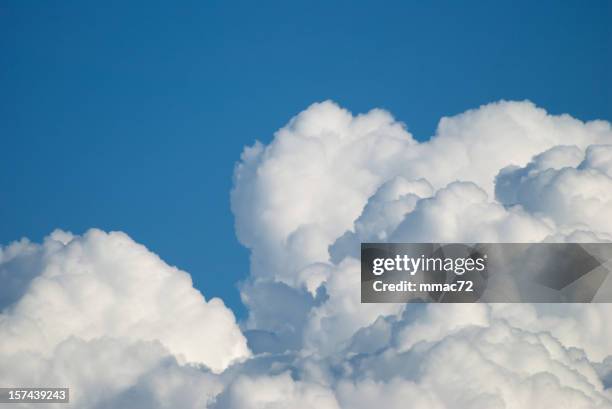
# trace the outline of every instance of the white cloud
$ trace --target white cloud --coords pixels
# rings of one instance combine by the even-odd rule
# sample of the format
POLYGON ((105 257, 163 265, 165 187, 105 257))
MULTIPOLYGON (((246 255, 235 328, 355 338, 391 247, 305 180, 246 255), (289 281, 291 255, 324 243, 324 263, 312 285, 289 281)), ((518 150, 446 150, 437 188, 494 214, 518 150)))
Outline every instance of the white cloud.
POLYGON ((287 373, 274 376, 262 376, 254 377, 242 376, 229 386, 226 392, 220 397, 216 408, 221 409, 283 409, 287 408, 298 409, 340 409, 333 392, 323 386, 312 383, 296 381, 287 373))
POLYGON ((375 322, 378 317, 399 314, 405 307, 401 304, 362 304, 360 298, 360 264, 358 260, 351 258, 346 258, 333 270, 325 284, 327 299, 321 304, 312 309, 305 331, 305 347, 309 352, 319 355, 326 356, 339 353, 349 345, 352 337, 359 329, 366 327, 375 322))
POLYGON ((567 115, 554 116, 528 102, 497 102, 442 120, 430 141, 418 142, 388 112, 377 110, 355 116, 330 101, 310 106, 277 132, 267 147, 260 143, 246 149, 236 169, 231 199, 239 240, 251 250, 251 277, 241 285, 241 296, 250 313, 241 333, 231 312, 217 299, 207 300, 193 287, 189 275, 169 265, 122 233, 87 232, 83 237, 57 231, 39 245, 23 240, 0 249, 0 277, 7 285, 0 289, 0 383, 30 385, 45 380, 74 387, 74 407, 93 408, 318 408, 405 407, 408 401, 413 408, 612 408, 609 375, 612 333, 606 323, 612 311, 609 304, 575 305, 484 304, 468 305, 364 304, 360 303, 359 243, 363 241, 441 241, 454 242, 591 241, 612 239, 612 132, 608 121, 581 122, 567 115), (257 355, 251 357, 244 337, 257 355))
POLYGON ((400 124, 385 111, 375 110, 367 114, 354 117, 347 111, 330 102, 314 105, 291 120, 289 124, 276 133, 274 141, 266 147, 258 143, 244 152, 235 173, 235 186, 232 192, 232 206, 236 219, 237 234, 242 243, 252 249, 252 275, 272 277, 290 283, 295 282, 295 272, 316 261, 327 261, 329 245, 350 226, 359 215, 368 198, 382 182, 395 174, 400 154, 416 143, 400 124))
POLYGON ((166 264, 158 257, 122 233, 107 233, 97 230, 91 230, 82 236, 75 236, 62 232, 55 232, 40 245, 14 245, 7 248, 3 263, 22 268, 9 273, 32 278, 23 295, 0 314, 0 355, 8 355, 23 351, 50 355, 61 342, 71 337, 90 340, 102 337, 114 337, 132 340, 159 341, 183 362, 195 362, 204 364, 216 371, 221 371, 234 361, 249 356, 246 341, 236 323, 233 315, 220 299, 206 300, 192 285, 191 278, 188 274, 166 264), (35 263, 14 263, 16 259, 35 259, 35 263))
MULTIPOLYGON (((378 110, 356 117, 330 102, 312 105, 279 131, 267 147, 259 143, 245 152, 237 169, 232 204, 240 240, 251 249, 253 280, 258 286, 267 281, 281 281, 299 291, 307 291, 320 301, 312 302, 304 330, 303 353, 316 360, 301 364, 306 372, 333 384, 334 370, 354 377, 353 359, 363 359, 381 378, 359 380, 361 389, 373 391, 373 396, 402 395, 389 385, 397 380, 387 374, 409 372, 418 379, 406 388, 433 399, 426 404, 447 407, 542 407, 547 402, 574 407, 609 407, 610 401, 588 360, 600 360, 612 351, 604 323, 609 306, 572 306, 572 314, 562 315, 563 307, 439 306, 364 305, 359 300, 359 243, 365 241, 502 242, 600 240, 612 237, 607 197, 610 193, 607 147, 600 147, 612 141, 611 125, 604 121, 582 122, 567 115, 554 116, 528 102, 499 102, 441 120, 434 138, 418 144, 400 123, 378 110), (459 351, 459 356, 472 356, 490 377, 476 377, 466 391, 435 383, 437 366, 444 365, 432 355, 421 356, 419 349, 432 344, 459 351), (507 331, 507 343, 518 333, 519 340, 504 352, 511 358, 513 349, 541 342, 539 358, 531 370, 508 371, 509 360, 486 368, 496 349, 467 348, 465 335, 485 345, 485 338, 507 331), (570 379, 563 365, 575 371, 584 366, 580 359, 557 364, 558 357, 546 349, 556 341, 559 351, 570 355, 583 349, 581 359, 589 366, 587 383, 570 379), (560 175, 554 196, 546 197, 536 184, 529 190, 529 182, 542 174, 560 175), (438 362, 429 366, 431 375, 398 369, 392 361, 402 361, 407 355, 422 362, 438 362), (339 368, 321 369, 325 358, 339 368), (369 123, 368 132, 359 124, 369 123), (552 393, 561 398, 547 399, 552 393)), ((340 404, 350 408, 368 400, 368 396, 343 401, 339 391, 358 388, 347 380, 337 392, 340 404)), ((462 362, 448 356, 449 366, 461 375, 462 362)), ((282 309, 268 292, 266 309, 282 309)), ((253 305, 250 316, 258 316, 257 305, 253 305)))
POLYGON ((443 399, 447 407, 475 408, 488 408, 495 407, 512 409, 546 407, 585 408, 612 408, 611 396, 606 393, 592 366, 581 357, 576 358, 550 335, 527 332, 496 322, 485 328, 467 329, 460 333, 447 336, 428 351, 422 368, 423 372, 421 382, 435 390, 437 396, 443 399))
MULTIPOLYGON (((525 408, 548 407, 587 408, 612 408, 612 393, 605 389, 595 367, 580 350, 565 347, 560 341, 545 331, 529 331, 510 324, 496 314, 495 308, 484 305, 457 305, 452 308, 442 305, 429 305, 419 314, 416 323, 405 320, 399 323, 400 330, 397 336, 382 352, 361 356, 361 360, 348 361, 353 367, 345 372, 350 375, 339 382, 336 392, 343 407, 361 407, 376 401, 388 407, 400 407, 408 401, 414 403, 415 407, 472 408, 525 408)), ((598 369, 605 373, 604 367, 598 369)))
POLYGON ((487 306, 483 304, 461 304, 455 305, 451 310, 444 305, 434 304, 426 305, 426 310, 416 319, 398 333, 398 344, 397 348, 401 352, 409 350, 419 342, 430 342, 439 341, 447 336, 459 331, 467 327, 474 326, 487 327, 490 323, 489 312, 487 306))
MULTIPOLYGON (((203 370, 178 364, 175 357, 158 342, 131 341, 105 337, 87 341, 72 337, 57 345, 51 354, 44 356, 36 352, 22 351, 12 354, 1 356, 0 383, 4 386, 53 386, 70 388, 70 404, 57 404, 58 408, 66 407, 81 408, 159 408, 196 407, 195 403, 204 404, 211 401, 222 389, 222 384, 214 375, 203 370)), ((35 409, 40 404, 30 404, 35 409)))
POLYGON ((612 232, 612 177, 607 174, 607 157, 611 155, 612 147, 591 145, 586 156, 574 147, 558 147, 537 156, 524 168, 508 168, 502 169, 498 178, 497 198, 506 205, 519 204, 528 211, 541 217, 550 217, 557 225, 604 234, 612 232), (565 157, 560 157, 563 149, 565 157))
POLYGON ((612 312, 612 305, 608 303, 592 304, 534 305, 536 315, 529 314, 523 317, 522 327, 538 331, 545 331, 550 333, 561 341, 565 346, 583 349, 589 358, 595 362, 603 360, 607 357, 612 355, 612 329, 607 323, 612 312))
POLYGON ((525 166, 534 156, 554 147, 570 145, 582 151, 591 145, 610 143, 612 132, 607 121, 582 122, 567 115, 553 116, 529 102, 502 102, 490 104, 455 116, 442 118, 435 135, 427 142, 418 143, 388 112, 377 110, 355 116, 330 101, 313 105, 298 115, 276 133, 272 142, 267 147, 259 143, 245 150, 235 173, 235 184, 232 194, 232 204, 239 240, 251 250, 252 274, 258 277, 271 277, 294 285, 299 279, 297 272, 312 263, 329 261, 328 247, 353 226, 372 196, 382 185, 400 176, 407 184, 423 180, 437 190, 455 181, 472 182, 493 201, 495 176, 507 165, 525 166))
POLYGON ((338 396, 344 408, 361 409, 379 408, 396 409, 404 409, 408 406, 413 409, 443 409, 447 408, 432 390, 420 386, 411 381, 406 380, 399 378, 394 378, 387 382, 376 381, 369 379, 356 382, 342 381, 338 387, 338 396))
POLYGON ((433 198, 419 201, 413 211, 407 214, 402 222, 390 237, 390 241, 397 242, 522 242, 541 241, 553 232, 553 226, 545 220, 534 217, 519 207, 507 209, 503 205, 490 201, 486 192, 471 182, 454 182, 447 186, 437 191, 433 198))

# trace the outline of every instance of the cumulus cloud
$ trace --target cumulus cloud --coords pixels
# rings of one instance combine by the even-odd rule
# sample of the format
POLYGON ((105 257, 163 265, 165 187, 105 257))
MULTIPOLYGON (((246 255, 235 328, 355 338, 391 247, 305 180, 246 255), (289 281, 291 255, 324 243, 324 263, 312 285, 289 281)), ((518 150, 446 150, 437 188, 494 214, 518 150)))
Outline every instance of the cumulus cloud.
POLYGON ((201 363, 217 371, 223 370, 233 361, 249 356, 246 342, 235 321, 233 313, 218 299, 206 300, 192 285, 191 278, 188 274, 166 264, 158 257, 122 233, 107 233, 93 229, 80 237, 58 231, 49 236, 42 245, 19 244, 9 248, 7 262, 20 267, 33 267, 34 271, 10 271, 15 275, 23 275, 31 278, 23 295, 0 316, 0 337, 3 341, 0 353, 9 354, 24 351, 37 352, 47 356, 61 342, 72 336, 88 340, 106 336, 138 340, 158 340, 183 361, 201 363), (14 263, 19 258, 35 258, 37 263, 14 263))
POLYGON ((40 245, 23 240, 0 249, 0 277, 8 285, 0 290, 0 360, 0 382, 32 384, 44 379, 74 386, 77 407, 92 408, 120 407, 281 408, 358 408, 371 406, 430 408, 612 408, 611 377, 612 333, 606 323, 612 311, 608 304, 575 305, 483 304, 468 305, 360 304, 359 243, 366 241, 515 242, 612 240, 612 129, 607 121, 582 122, 567 115, 551 115, 529 102, 499 102, 441 119, 434 136, 420 143, 389 113, 380 109, 356 116, 330 101, 312 105, 279 130, 267 145, 258 142, 246 149, 236 167, 231 199, 238 238, 251 251, 251 274, 240 286, 242 300, 250 312, 239 330, 232 313, 217 299, 207 300, 193 288, 188 274, 172 267, 123 234, 93 230, 80 237, 56 231, 40 245), (94 356, 89 369, 83 362, 94 356))
POLYGON ((17 387, 41 385, 70 386, 72 406, 82 408, 162 408, 206 406, 221 389, 221 383, 211 371, 220 372, 232 363, 248 357, 246 342, 231 311, 218 299, 207 300, 193 287, 188 274, 166 264, 158 257, 122 233, 90 230, 81 237, 57 230, 38 245, 23 240, 0 249, 0 272, 10 283, 11 292, 4 292, 1 299, 3 308, 0 318, 0 385, 17 387))
MULTIPOLYGON (((316 361, 301 365, 318 383, 324 378, 336 392, 342 407, 359 407, 357 402, 369 402, 366 396, 353 400, 341 399, 341 390, 355 391, 357 385, 377 396, 399 394, 390 384, 404 382, 387 375, 378 379, 336 383, 335 370, 350 372, 356 358, 383 373, 403 374, 411 370, 394 370, 393 359, 401 361, 408 355, 411 366, 431 361, 430 371, 444 364, 433 356, 425 360, 416 353, 424 344, 459 345, 467 335, 492 333, 492 328, 519 335, 546 348, 553 339, 564 354, 579 354, 584 362, 603 360, 612 350, 603 322, 611 311, 607 305, 577 306, 523 306, 491 309, 485 306, 441 306, 437 309, 397 305, 363 305, 359 299, 359 243, 364 241, 505 242, 572 241, 610 240, 612 231, 608 196, 612 193, 608 151, 612 136, 610 124, 604 121, 581 122, 567 115, 554 116, 528 102, 503 102, 491 104, 440 121, 436 134, 426 142, 417 142, 399 122, 379 110, 356 116, 330 102, 312 105, 277 132, 268 146, 258 143, 245 151, 236 172, 232 201, 239 239, 251 250, 252 275, 243 297, 273 281, 314 296, 305 321, 303 310, 293 322, 305 322, 301 351, 316 361), (338 367, 322 369, 325 359, 338 367), (466 330, 473 327, 483 328, 479 333, 466 330)), ((588 386, 564 383, 567 378, 552 361, 557 358, 546 352, 531 370, 505 374, 507 362, 491 368, 491 377, 506 389, 485 388, 486 377, 469 384, 461 401, 459 389, 426 382, 442 375, 411 374, 416 378, 405 390, 416 390, 430 407, 489 407, 540 407, 552 391, 564 397, 556 403, 570 407, 610 407, 609 396, 590 365, 588 386)), ((493 349, 471 351, 453 345, 461 357, 469 353, 489 359, 493 349)), ((266 309, 273 309, 274 293, 268 292, 266 309)), ((580 360, 563 363, 574 370, 582 365, 580 360)), ((452 362, 448 364, 461 373, 461 361, 452 362)), ((252 305, 250 316, 258 316, 257 305, 252 305)), ((296 350, 295 341, 285 349, 296 350)))
MULTIPOLYGON (((288 125, 279 130, 270 144, 266 146, 259 143, 245 150, 235 173, 235 186, 232 192, 232 208, 235 214, 238 237, 244 245, 251 249, 252 274, 293 283, 298 279, 297 271, 314 262, 328 260, 328 246, 353 226, 374 193, 384 184, 400 176, 408 182, 424 181, 438 191, 454 181, 472 182, 493 201, 495 178, 501 169, 509 165, 524 166, 536 155, 560 145, 572 145, 582 150, 592 145, 609 143, 611 136, 610 123, 603 121, 582 122, 567 115, 553 116, 529 102, 502 102, 490 104, 455 116, 442 118, 435 135, 426 142, 418 143, 402 124, 385 111, 377 110, 355 116, 330 101, 313 105, 290 121, 288 125)), ((421 189, 416 194, 429 194, 421 189)))

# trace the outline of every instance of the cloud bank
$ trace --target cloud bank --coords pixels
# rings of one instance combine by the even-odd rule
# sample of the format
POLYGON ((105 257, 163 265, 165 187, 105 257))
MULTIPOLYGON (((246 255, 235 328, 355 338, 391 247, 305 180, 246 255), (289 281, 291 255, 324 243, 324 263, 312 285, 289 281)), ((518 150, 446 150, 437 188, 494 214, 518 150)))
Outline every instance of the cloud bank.
POLYGON ((251 274, 241 285, 241 296, 250 313, 239 329, 231 312, 217 299, 207 300, 193 288, 188 274, 172 267, 122 233, 88 232, 82 236, 56 231, 40 245, 21 240, 0 249, 0 278, 9 284, 0 291, 0 384, 20 386, 45 382, 73 387, 73 408, 366 408, 371 406, 429 408, 612 408, 612 329, 607 325, 612 309, 608 304, 576 305, 413 305, 360 303, 359 243, 365 241, 504 242, 572 241, 612 241, 612 128, 607 121, 582 122, 567 115, 553 116, 529 102, 497 102, 441 120, 434 137, 420 143, 389 113, 380 109, 356 116, 329 101, 312 105, 279 130, 267 146, 259 142, 245 149, 237 166, 231 198, 238 238, 251 252, 251 274))

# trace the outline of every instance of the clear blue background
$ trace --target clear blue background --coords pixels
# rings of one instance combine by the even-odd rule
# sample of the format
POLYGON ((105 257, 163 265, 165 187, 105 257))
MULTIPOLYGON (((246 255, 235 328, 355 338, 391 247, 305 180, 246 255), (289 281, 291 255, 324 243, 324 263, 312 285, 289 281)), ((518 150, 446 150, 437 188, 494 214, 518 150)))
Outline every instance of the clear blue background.
POLYGON ((357 113, 383 106, 404 122, 420 140, 431 136, 439 119, 497 99, 529 99, 553 113, 567 112, 583 120, 612 118, 611 1, 474 2, 335 1, 216 2, 34 1, 0 1, 0 244, 26 236, 37 241, 57 227, 80 233, 91 227, 124 231, 169 262, 191 273, 195 283, 207 296, 221 296, 242 318, 245 314, 235 284, 248 273, 248 253, 236 242, 229 204, 232 170, 244 146, 257 138, 268 142, 274 131, 311 103, 330 98, 357 113))

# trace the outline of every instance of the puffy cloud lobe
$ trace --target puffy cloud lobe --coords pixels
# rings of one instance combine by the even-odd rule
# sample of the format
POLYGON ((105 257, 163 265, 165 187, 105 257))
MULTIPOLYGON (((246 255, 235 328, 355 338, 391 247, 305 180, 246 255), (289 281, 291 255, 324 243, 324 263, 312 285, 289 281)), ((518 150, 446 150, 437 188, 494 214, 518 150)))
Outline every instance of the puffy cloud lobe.
POLYGON ((433 187, 424 179, 409 182, 405 177, 398 176, 383 184, 377 191, 368 201, 364 208, 362 213, 355 222, 355 230, 359 237, 379 241, 384 241, 388 239, 390 234, 403 219, 405 215, 413 210, 420 199, 430 197, 433 193, 433 187))
POLYGON ((432 390, 420 386, 410 381, 399 378, 395 378, 387 382, 379 382, 368 379, 356 382, 355 383, 346 381, 341 382, 338 387, 338 396, 344 408, 364 409, 380 407, 392 409, 402 409, 408 407, 415 409, 443 409, 447 408, 432 390))
POLYGON ((516 325, 535 331, 544 331, 550 333, 562 342, 565 346, 579 348, 585 352, 588 358, 595 362, 601 361, 612 355, 612 328, 606 324, 612 312, 611 304, 606 303, 592 304, 535 305, 532 311, 524 311, 529 307, 524 307, 519 314, 520 320, 513 316, 516 325))
POLYGON ((557 225, 604 234, 612 232, 612 177, 607 174, 607 157, 612 155, 612 146, 600 146, 594 145, 589 147, 587 157, 575 147, 555 148, 535 157, 525 168, 503 168, 498 177, 497 198, 506 205, 518 204, 531 213, 551 218, 557 225), (560 157, 563 151, 565 158, 560 157))
POLYGON ((255 353, 264 351, 271 352, 282 352, 288 349, 295 350, 301 348, 304 328, 309 312, 318 300, 303 288, 293 288, 281 282, 264 282, 245 283, 241 289, 241 295, 244 303, 252 312, 244 326, 246 330, 245 334, 249 341, 249 346, 255 353))
POLYGON ((296 381, 287 373, 274 376, 268 376, 250 377, 246 376, 240 377, 221 395, 215 408, 222 409, 282 409, 286 408, 301 409, 340 409, 333 392, 327 388, 316 383, 296 381))
POLYGON ((102 402, 97 408, 102 409, 126 408, 135 409, 163 409, 186 408, 208 408, 215 402, 218 395, 223 389, 223 382, 217 376, 197 367, 177 365, 171 358, 166 358, 162 363, 140 376, 137 382, 125 390, 102 402))
POLYGON ((358 260, 351 258, 346 258, 334 269, 325 285, 327 299, 321 304, 313 307, 304 334, 305 349, 315 354, 325 356, 338 354, 350 344, 352 336, 360 329, 374 323, 379 316, 395 315, 400 314, 404 307, 400 304, 361 304, 360 295, 360 264, 358 260))
MULTIPOLYGON (((107 233, 97 230, 91 230, 81 237, 60 232, 54 232, 41 246, 23 245, 9 247, 7 252, 13 254, 6 259, 10 265, 25 268, 24 277, 32 277, 22 297, 0 315, 0 355, 10 355, 21 351, 39 353, 45 356, 52 354, 57 345, 71 337, 90 340, 102 337, 113 337, 131 340, 159 341, 183 362, 195 362, 204 364, 216 371, 221 371, 234 361, 249 356, 246 341, 236 323, 232 312, 218 299, 207 300, 193 287, 189 274, 170 266, 122 233, 107 233), (12 263, 22 257, 36 258, 36 263, 12 263), (36 267, 36 271, 27 271, 27 267, 36 267)), ((11 272, 16 275, 22 274, 21 270, 11 272)))
POLYGON ((592 145, 587 148, 584 161, 580 164, 580 168, 595 169, 611 177, 612 177, 612 145, 592 145))
POLYGON ((470 304, 458 305, 454 308, 450 310, 443 305, 433 304, 427 306, 425 312, 419 316, 407 326, 401 329, 398 334, 398 343, 397 347, 399 351, 406 351, 411 349, 415 345, 420 342, 430 342, 439 341, 450 335, 467 327, 474 326, 479 326, 484 327, 490 325, 490 318, 488 308, 483 304, 470 304))
MULTIPOLYGON (((124 339, 100 338, 88 341, 72 337, 57 345, 52 354, 47 357, 35 352, 23 351, 14 354, 1 356, 3 364, 0 368, 0 381, 3 386, 45 385, 70 387, 70 405, 58 404, 57 407, 92 408, 163 408, 186 407, 205 407, 221 389, 221 382, 212 374, 204 370, 180 365, 172 354, 158 342, 130 341, 124 339)), ((31 404, 34 408, 41 405, 31 404)))
POLYGON ((328 260, 328 247, 340 235, 349 228, 361 212, 365 203, 381 182, 392 175, 400 154, 415 143, 400 123, 396 122, 386 111, 374 110, 367 114, 354 117, 347 111, 330 102, 314 105, 294 118, 286 127, 278 131, 273 142, 267 148, 259 143, 245 150, 235 173, 235 186, 232 192, 232 206, 236 219, 237 234, 242 243, 252 249, 252 274, 256 276, 273 277, 291 284, 295 282, 295 273, 313 262, 328 260))
POLYGON ((413 177, 426 177, 437 189, 457 180, 474 182, 491 196, 494 190, 494 178, 501 168, 510 165, 523 166, 535 155, 559 145, 575 145, 582 149, 593 144, 606 143, 612 136, 612 131, 607 121, 595 121, 584 123, 567 115, 554 116, 528 102, 509 102, 503 101, 482 106, 453 117, 441 119, 435 136, 429 142, 423 143, 427 150, 418 159, 422 167, 416 173, 412 173, 413 177))
POLYGON ((527 333, 499 322, 483 329, 467 329, 460 333, 448 336, 434 346, 428 353, 422 368, 423 373, 421 382, 435 390, 437 396, 441 398, 447 407, 475 408, 511 408, 516 409, 529 407, 602 408, 612 408, 611 396, 606 393, 593 368, 581 359, 573 357, 551 335, 527 333))
MULTIPOLYGON (((348 386, 359 385, 348 389, 357 394, 346 407, 354 407, 356 401, 368 401, 367 390, 372 396, 371 401, 378 399, 391 407, 398 407, 407 401, 425 401, 422 407, 497 408, 553 407, 612 408, 612 395, 606 390, 595 368, 580 350, 565 347, 560 341, 547 332, 526 330, 510 324, 501 318, 504 305, 492 307, 485 305, 456 305, 451 309, 444 305, 428 305, 419 314, 415 322, 405 320, 395 323, 400 329, 382 352, 362 356, 361 361, 352 361, 354 366, 349 372, 355 378, 348 386), (390 399, 394 394, 398 396, 396 401, 390 399), (404 391, 399 389, 403 383, 404 391)), ((342 391, 344 380, 337 389, 340 402, 344 403, 342 391)))
POLYGON ((496 178, 495 190, 496 198, 502 203, 509 205, 518 203, 517 192, 517 186, 524 180, 539 173, 550 169, 557 170, 567 167, 577 167, 582 161, 584 154, 577 146, 557 146, 537 155, 523 168, 513 165, 508 166, 502 169, 496 178))
POLYGON ((541 241, 553 232, 552 226, 545 221, 534 217, 519 207, 507 209, 499 203, 491 202, 486 192, 471 182, 453 182, 445 188, 438 190, 433 198, 419 201, 414 211, 409 213, 390 237, 390 241, 395 242, 510 242, 541 241))
POLYGON ((370 197, 361 214, 355 222, 353 230, 348 231, 331 245, 329 249, 331 261, 336 264, 348 255, 358 258, 360 242, 371 242, 386 241, 403 220, 406 214, 413 211, 420 199, 430 197, 433 193, 433 187, 424 179, 409 181, 401 176, 396 176, 379 187, 375 194, 370 197))

